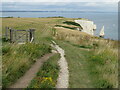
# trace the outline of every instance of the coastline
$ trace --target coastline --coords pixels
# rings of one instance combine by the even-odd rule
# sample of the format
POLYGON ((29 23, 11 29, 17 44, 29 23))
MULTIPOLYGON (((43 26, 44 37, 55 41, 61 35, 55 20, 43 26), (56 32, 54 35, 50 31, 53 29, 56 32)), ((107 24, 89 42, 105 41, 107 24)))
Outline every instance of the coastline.
MULTIPOLYGON (((34 17, 34 18, 67 18, 62 16, 54 16, 54 17, 34 17)), ((80 20, 87 20, 87 21, 95 22, 90 19, 87 19, 87 18, 71 18, 71 19, 78 20, 80 19, 80 20)), ((105 40, 114 40, 114 41, 120 41, 119 38, 118 39, 112 39, 112 38, 105 37, 103 39, 105 39, 105 40)), ((0 18, 26 18, 26 17, 19 17, 19 16, 17 17, 10 16, 10 17, 0 17, 0 18)), ((97 36, 95 32, 96 32, 96 30, 94 31, 94 35, 92 35, 99 38, 98 34, 97 36)), ((27 18, 31 18, 31 17, 27 17, 27 18)), ((32 17, 33 18, 33 17, 32 17)), ((95 23, 96 24, 96 23, 95 23)))

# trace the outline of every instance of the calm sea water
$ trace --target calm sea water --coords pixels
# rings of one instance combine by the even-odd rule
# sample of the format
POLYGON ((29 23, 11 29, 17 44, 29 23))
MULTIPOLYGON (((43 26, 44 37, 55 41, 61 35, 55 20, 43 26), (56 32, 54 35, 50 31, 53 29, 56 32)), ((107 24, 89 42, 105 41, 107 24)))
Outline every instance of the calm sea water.
POLYGON ((97 13, 93 12, 95 13, 86 12, 82 13, 78 12, 3 12, 2 15, 2 17, 6 17, 11 16, 16 17, 20 16, 18 17, 48 17, 61 16, 71 18, 86 18, 91 20, 94 21, 94 22, 97 26, 97 30, 95 31, 95 35, 98 36, 101 28, 102 28, 103 24, 105 28, 105 38, 113 39, 114 40, 118 40, 118 13, 109 13, 111 12, 107 13, 99 13, 95 12, 97 13))

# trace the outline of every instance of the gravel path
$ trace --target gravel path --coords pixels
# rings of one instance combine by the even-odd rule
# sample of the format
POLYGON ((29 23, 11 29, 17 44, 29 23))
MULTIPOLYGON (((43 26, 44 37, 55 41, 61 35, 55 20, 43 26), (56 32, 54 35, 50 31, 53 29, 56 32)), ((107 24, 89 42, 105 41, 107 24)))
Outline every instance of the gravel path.
POLYGON ((30 69, 23 75, 25 76, 23 76, 19 79, 18 79, 16 83, 10 86, 9 88, 27 88, 27 87, 30 83, 32 79, 36 76, 36 74, 39 70, 43 63, 49 59, 49 57, 53 56, 55 54, 53 53, 49 53, 51 54, 47 54, 43 56, 43 57, 36 61, 34 65, 32 65, 30 69))
POLYGON ((66 60, 64 56, 65 56, 64 50, 57 45, 56 44, 54 41, 52 41, 54 45, 53 47, 58 51, 59 54, 60 52, 61 57, 59 61, 58 62, 58 63, 60 67, 60 71, 57 82, 56 88, 68 88, 69 82, 69 76, 68 65, 66 60))

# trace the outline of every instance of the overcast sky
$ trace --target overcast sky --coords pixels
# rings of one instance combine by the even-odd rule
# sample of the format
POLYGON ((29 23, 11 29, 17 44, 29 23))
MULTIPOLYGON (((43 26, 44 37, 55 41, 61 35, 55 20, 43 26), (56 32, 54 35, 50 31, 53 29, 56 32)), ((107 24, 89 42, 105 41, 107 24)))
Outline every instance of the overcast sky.
POLYGON ((26 0, 20 0, 20 2, 16 2, 19 0, 5 0, 3 1, 2 2, 2 7, 3 11, 24 11, 22 10, 27 11, 25 10, 30 11, 95 11, 110 12, 117 12, 118 6, 118 0, 99 0, 101 2, 97 2, 99 1, 97 0, 92 0, 92 2, 89 0, 84 0, 84 3, 83 0, 62 0, 65 2, 60 2, 60 0, 51 0, 53 2, 50 2, 50 0, 38 0, 34 0, 34 3, 33 0, 29 0, 29 3, 28 0, 24 1, 26 0))
MULTIPOLYGON (((19 0, 19 2, 62 2, 60 1, 65 2, 118 2, 120 0, 19 0)), ((2 0, 2 2, 18 2, 18 0, 2 0)))

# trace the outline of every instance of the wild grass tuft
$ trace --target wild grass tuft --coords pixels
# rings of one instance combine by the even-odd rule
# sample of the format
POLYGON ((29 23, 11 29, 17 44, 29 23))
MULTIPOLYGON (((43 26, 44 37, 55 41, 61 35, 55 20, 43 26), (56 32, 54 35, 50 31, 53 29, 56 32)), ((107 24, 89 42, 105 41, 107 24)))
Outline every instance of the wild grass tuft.
POLYGON ((100 88, 117 88, 118 86, 118 81, 117 83, 118 79, 117 77, 118 73, 118 49, 117 45, 115 49, 114 43, 116 43, 116 41, 112 41, 106 42, 106 40, 103 40, 99 42, 99 47, 93 51, 90 52, 93 53, 91 57, 89 58, 90 68, 89 66, 90 70, 90 76, 93 77, 92 79, 94 83, 95 87, 100 88))

